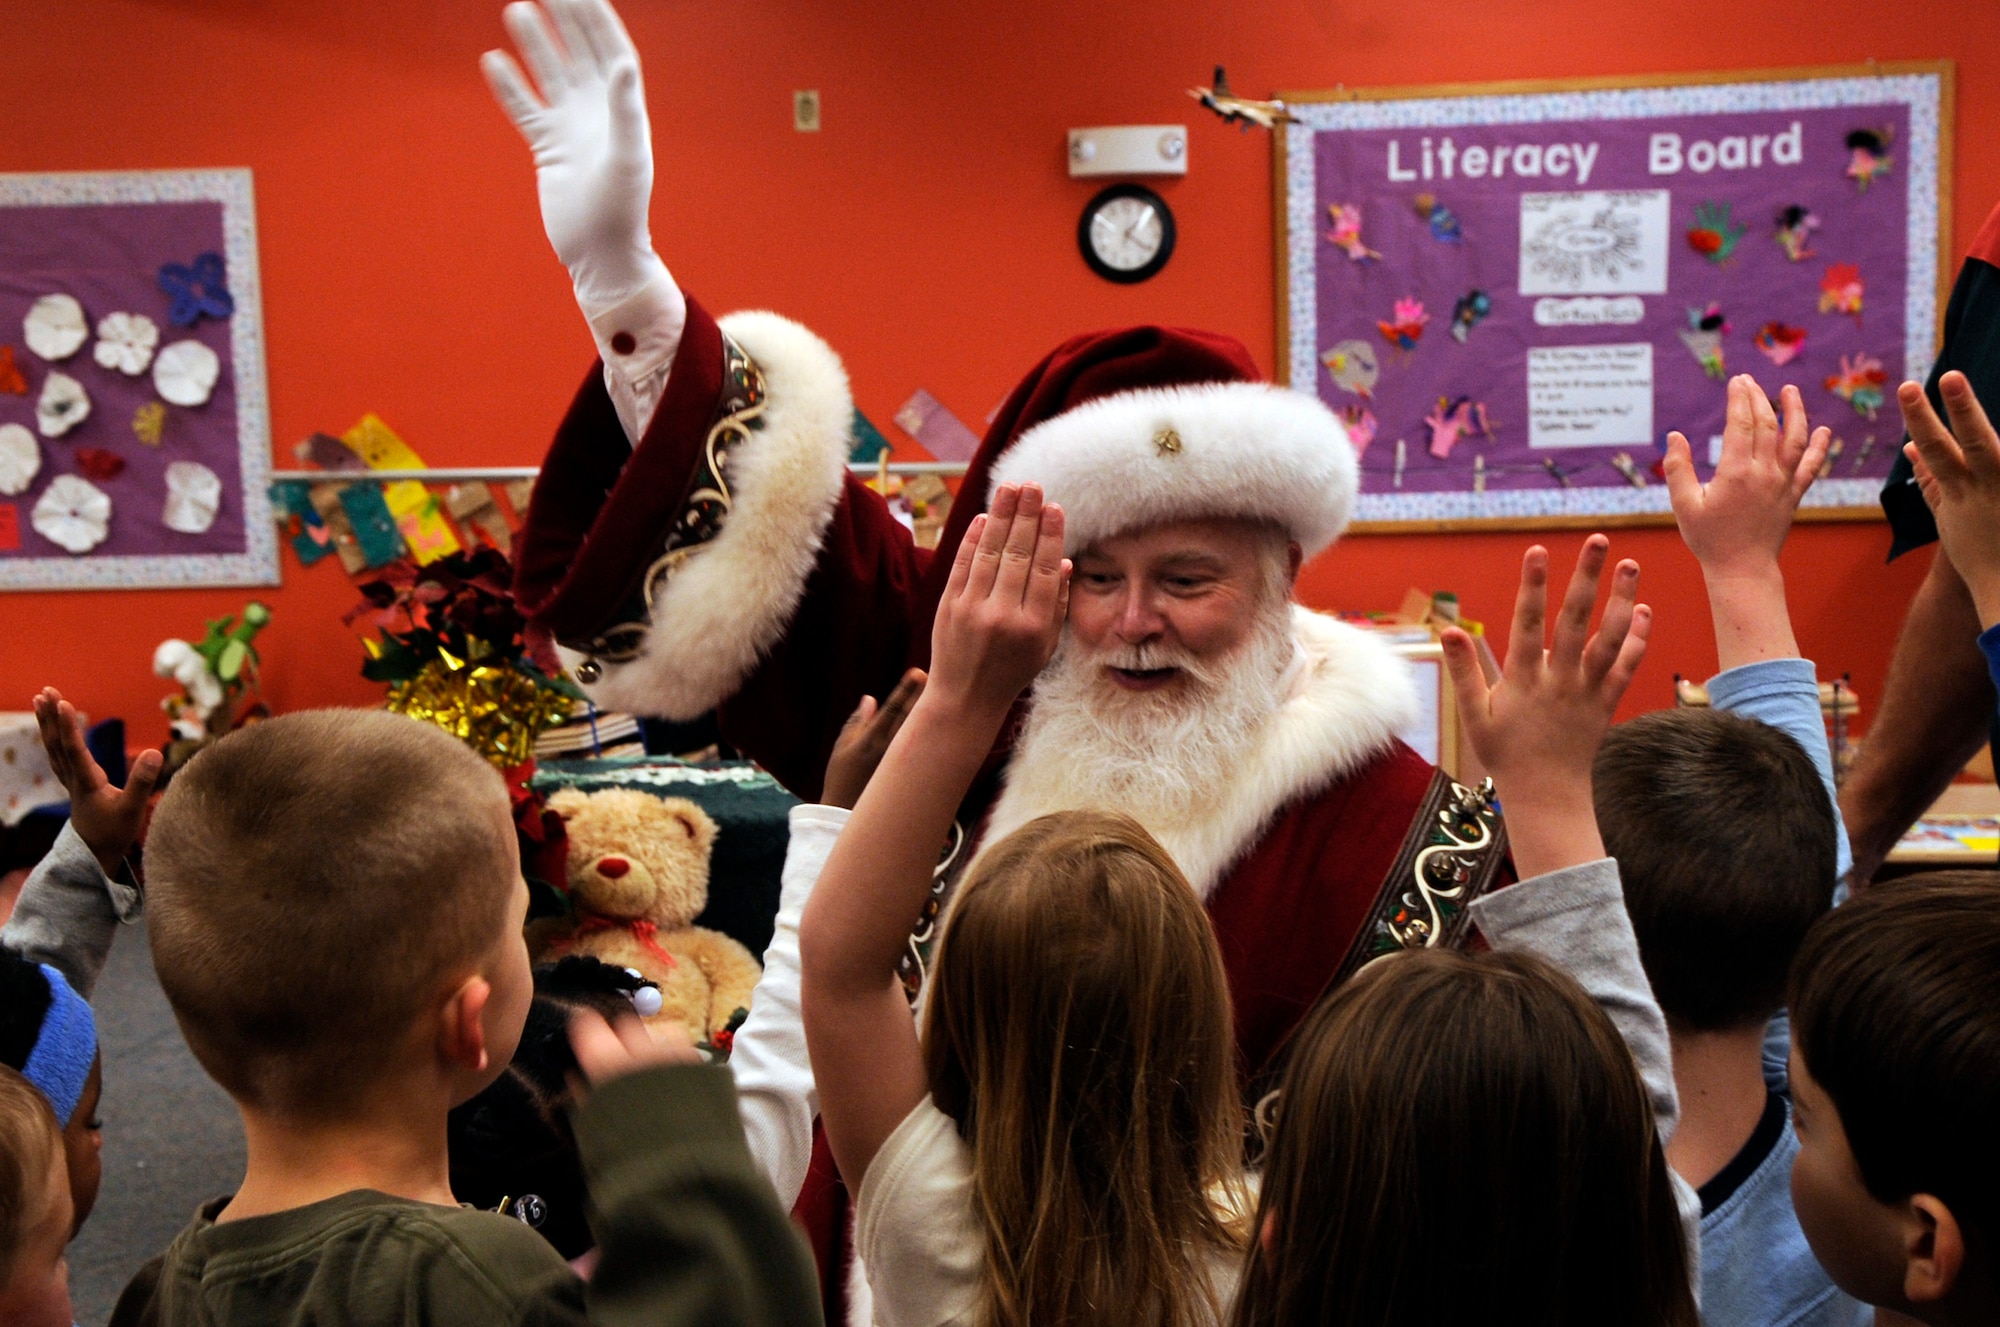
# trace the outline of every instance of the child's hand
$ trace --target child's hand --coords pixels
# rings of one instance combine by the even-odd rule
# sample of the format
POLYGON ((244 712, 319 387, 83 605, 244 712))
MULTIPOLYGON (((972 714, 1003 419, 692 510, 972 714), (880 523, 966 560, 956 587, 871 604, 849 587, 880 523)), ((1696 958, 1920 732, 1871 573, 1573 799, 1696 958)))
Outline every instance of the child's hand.
POLYGON ((1679 432, 1669 433, 1664 470, 1673 510, 1684 541, 1711 577, 1760 574, 1774 568, 1798 504, 1818 474, 1830 442, 1830 430, 1823 426, 1809 432, 1799 389, 1788 385, 1781 392, 1783 427, 1763 391, 1749 375, 1738 375, 1728 383, 1727 412, 1720 460, 1708 485, 1699 482, 1687 439, 1679 432))
POLYGON ((854 712, 847 719, 833 747, 823 782, 822 804, 850 809, 857 803, 861 793, 925 687, 926 675, 922 669, 909 668, 879 708, 874 698, 864 695, 854 712))
POLYGON ((144 829, 147 805, 164 764, 159 750, 145 750, 133 761, 125 788, 115 788, 87 749, 78 712, 53 688, 45 688, 32 702, 40 737, 55 775, 69 794, 71 824, 109 877, 114 875, 144 829))
POLYGON ((587 1089, 651 1068, 674 1064, 698 1064, 703 1063, 684 1027, 671 1019, 654 1030, 634 1016, 622 1016, 610 1024, 595 1009, 579 1008, 572 1013, 569 1026, 570 1042, 581 1073, 581 1082, 576 1075, 569 1076, 572 1095, 579 1104, 587 1097, 587 1089))
POLYGON ((1608 552, 1608 539, 1596 534, 1587 539, 1556 621, 1552 648, 1543 649, 1549 554, 1540 545, 1527 550, 1502 678, 1489 687, 1480 669, 1470 637, 1458 628, 1447 629, 1442 640, 1457 699, 1458 713, 1479 758, 1495 780, 1505 804, 1518 868, 1524 877, 1603 855, 1591 810, 1591 773, 1594 756, 1620 699, 1644 655, 1651 609, 1635 603, 1639 569, 1630 559, 1617 565, 1610 597, 1597 634, 1588 636, 1591 612, 1608 552))
POLYGON ((1940 421, 1919 383, 1905 382, 1899 390, 1899 400, 1911 441, 1904 448, 1914 464, 1917 481, 1936 519, 1942 548, 1973 594, 1983 628, 2000 624, 2000 439, 1963 373, 1953 370, 1940 379, 1940 392, 1952 422, 1949 429, 1940 421))
POLYGON ((1067 610, 1070 562, 1062 556, 1063 514, 1060 506, 1045 506, 1039 485, 1001 485, 987 513, 975 518, 959 547, 934 625, 932 663, 925 699, 950 706, 984 712, 1004 712, 1035 678, 1054 651, 1067 610))

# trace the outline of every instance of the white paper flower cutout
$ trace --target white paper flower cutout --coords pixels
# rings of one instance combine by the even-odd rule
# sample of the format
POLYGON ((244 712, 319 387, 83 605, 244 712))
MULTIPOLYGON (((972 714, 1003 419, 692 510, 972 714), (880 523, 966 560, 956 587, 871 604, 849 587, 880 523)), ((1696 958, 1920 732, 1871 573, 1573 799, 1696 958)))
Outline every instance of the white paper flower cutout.
POLYGON ((39 472, 41 461, 39 446, 31 432, 20 424, 0 425, 0 495, 13 496, 24 492, 39 472))
POLYGON ((88 338, 89 330, 82 306, 73 296, 57 293, 39 298, 24 319, 24 336, 29 349, 45 360, 59 361, 75 353, 88 338))
POLYGON ((165 474, 167 494, 162 520, 168 528, 182 533, 199 534, 209 529, 220 507, 222 492, 221 480, 212 469, 199 463, 178 461, 168 465, 165 474))
POLYGON ((143 374, 149 365, 160 338, 158 325, 146 315, 115 311, 98 322, 94 358, 99 365, 133 377, 143 374))
POLYGON ((37 426, 44 437, 57 438, 67 433, 88 417, 91 411, 90 399, 81 383, 66 374, 52 371, 48 375, 36 407, 37 426))
POLYGON ((220 374, 220 361, 215 352, 200 341, 184 340, 167 346, 159 352, 153 363, 153 381, 158 394, 169 403, 186 407, 200 406, 209 399, 220 374))
POLYGON ((33 527, 47 539, 73 554, 83 554, 107 538, 111 507, 110 497, 80 476, 65 474, 55 478, 35 505, 32 516, 33 527))

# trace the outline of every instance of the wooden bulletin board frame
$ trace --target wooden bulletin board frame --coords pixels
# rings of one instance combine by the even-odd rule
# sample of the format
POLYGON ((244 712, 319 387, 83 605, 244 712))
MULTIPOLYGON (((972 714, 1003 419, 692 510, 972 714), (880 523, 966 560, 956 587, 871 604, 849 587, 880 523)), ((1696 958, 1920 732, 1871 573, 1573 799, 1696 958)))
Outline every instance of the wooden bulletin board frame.
MULTIPOLYGON (((1315 136, 1360 127, 1331 120, 1355 103, 1450 102, 1476 98, 1532 98, 1558 94, 1613 94, 1663 90, 1706 89, 1723 97, 1756 95, 1758 85, 1862 80, 1935 79, 1935 117, 1926 141, 1904 145, 1895 182, 1935 215, 1935 250, 1919 251, 1920 212, 1910 209, 1906 346, 1901 365, 1914 377, 1928 373, 1954 273, 1950 265, 1955 66, 1949 59, 1671 74, 1280 92, 1304 125, 1279 125, 1274 143, 1275 285, 1278 379, 1288 385, 1309 365, 1316 385, 1323 380, 1315 357, 1326 347, 1293 343, 1295 300, 1314 297, 1301 290, 1302 271, 1311 280, 1334 251, 1317 239, 1325 221, 1319 199, 1294 188, 1294 161, 1309 171, 1315 136), (1918 265, 1927 265, 1933 278, 1919 281, 1918 265), (1920 151, 1916 170, 1908 158, 1912 147, 1920 151), (1919 336, 1919 314, 1929 336, 1919 336)), ((1624 506, 1647 503, 1647 510, 1556 511, 1493 515, 1464 512, 1418 516, 1371 514, 1371 495, 1363 490, 1351 533, 1412 533, 1491 529, 1527 530, 1671 525, 1663 488, 1655 481, 1655 495, 1619 494, 1607 483, 1600 490, 1624 506)), ((1880 481, 1860 479, 1816 485, 1798 515, 1802 521, 1861 521, 1882 519, 1879 505, 1863 487, 1880 481)), ((1751 329, 1740 329, 1731 371, 1772 367, 1749 351, 1751 329)), ((1469 114, 1470 108, 1410 107, 1414 127, 1463 122, 1422 118, 1424 114, 1469 114)), ((1432 306, 1431 337, 1445 337, 1450 308, 1432 306)), ((1882 431, 1899 433, 1892 391, 1882 417, 1882 431)), ((1615 105, 1617 98, 1585 97, 1586 106, 1615 105)), ((1377 122, 1398 113, 1390 107, 1375 117, 1377 122)), ((1755 237, 1769 244, 1767 225, 1755 237)))

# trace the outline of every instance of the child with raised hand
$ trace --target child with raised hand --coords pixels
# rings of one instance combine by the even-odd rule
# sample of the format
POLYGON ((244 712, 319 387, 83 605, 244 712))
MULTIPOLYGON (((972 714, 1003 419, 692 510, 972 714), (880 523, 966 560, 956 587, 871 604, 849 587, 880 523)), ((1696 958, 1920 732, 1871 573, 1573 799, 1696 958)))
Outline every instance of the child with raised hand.
POLYGON ((840 834, 806 909, 801 933, 805 1030, 827 1135, 843 1176, 858 1188, 856 1249, 868 1272, 877 1321, 894 1327, 946 1323, 1214 1323, 1227 1301, 1240 1247, 1240 1126, 1226 980, 1213 936, 1195 892, 1145 831, 1115 814, 1046 816, 985 850, 958 891, 939 943, 919 1036, 896 970, 912 920, 920 914, 955 811, 1013 703, 1053 652, 1065 613, 1069 565, 1062 555, 1062 513, 1033 486, 1004 485, 961 543, 935 623, 930 679, 840 834))
POLYGON ((1955 370, 1944 374, 1938 388, 1951 422, 1949 429, 1938 417, 1919 383, 1903 383, 1898 398, 1911 439, 1905 446, 1924 497, 1936 520, 1941 544, 1971 592, 1981 628, 1979 643, 2000 688, 2000 439, 1965 375, 1955 370))
POLYGON ((1619 563, 1599 632, 1588 628, 1609 544, 1596 535, 1587 541, 1545 650, 1547 551, 1527 551, 1503 676, 1488 688, 1467 635, 1454 629, 1443 638, 1462 722, 1502 796, 1513 857, 1523 880, 1472 904, 1473 919, 1494 953, 1420 950, 1379 959, 1320 1004, 1301 1029, 1277 1098, 1252 1247, 1234 1320, 1245 1327, 1503 1324, 1539 1327, 1695 1327, 1685 1224, 1661 1144, 1676 1112, 1663 1020, 1646 987, 1618 884, 1592 819, 1591 764, 1599 741, 1643 653, 1651 612, 1635 602, 1638 566, 1619 563))
POLYGON ((727 1069, 702 1065, 686 1040, 655 1046, 633 1019, 611 1028, 594 1012, 578 1013, 570 1034, 589 1097, 574 1118, 601 1256, 588 1291, 551 1246, 515 1218, 458 1207, 448 1181, 447 1113, 500 1074, 520 1039, 532 987, 522 929, 527 903, 505 784, 491 766, 440 729, 387 712, 322 710, 286 715, 223 737, 180 770, 156 811, 148 841, 148 904, 155 968, 192 1051, 235 1101, 246 1131, 247 1173, 234 1195, 213 1201, 124 1291, 112 1320, 115 1324, 352 1323, 815 1323, 819 1310, 809 1260, 748 1154, 727 1069))
POLYGON ((1721 672, 1707 683, 1712 707, 1657 710, 1612 729, 1596 759, 1597 822, 1619 869, 1643 962, 1670 1029, 1682 1117, 1666 1152, 1678 1175, 1699 1189, 1702 1304, 1708 1321, 1754 1327, 1861 1327, 1873 1314, 1837 1288, 1811 1253, 1795 1216, 1788 1178, 1798 1149, 1784 1068, 1786 1025, 1780 1011, 1787 971, 1809 926, 1830 908, 1849 859, 1836 805, 1814 665, 1798 656, 1778 557, 1797 507, 1818 473, 1830 439, 1828 429, 1809 430, 1798 389, 1784 388, 1778 411, 1748 375, 1731 380, 1721 455, 1709 483, 1699 482, 1685 437, 1670 433, 1665 475, 1682 538, 1701 564, 1709 596, 1721 672))
POLYGON ((0 1321, 12 1327, 73 1327, 66 1251, 75 1223, 60 1127, 45 1095, 12 1069, 0 1066, 0 1321))

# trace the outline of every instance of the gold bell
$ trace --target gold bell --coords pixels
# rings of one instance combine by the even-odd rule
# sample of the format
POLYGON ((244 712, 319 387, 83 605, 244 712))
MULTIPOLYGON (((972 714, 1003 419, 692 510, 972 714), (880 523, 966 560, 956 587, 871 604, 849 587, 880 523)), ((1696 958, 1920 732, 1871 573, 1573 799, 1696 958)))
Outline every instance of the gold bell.
POLYGON ((1153 442, 1157 452, 1162 457, 1180 454, 1183 450, 1183 442, 1177 431, 1170 427, 1163 427, 1154 434, 1153 442))

